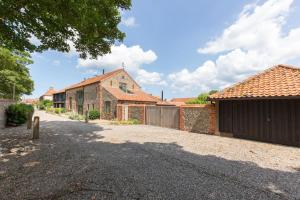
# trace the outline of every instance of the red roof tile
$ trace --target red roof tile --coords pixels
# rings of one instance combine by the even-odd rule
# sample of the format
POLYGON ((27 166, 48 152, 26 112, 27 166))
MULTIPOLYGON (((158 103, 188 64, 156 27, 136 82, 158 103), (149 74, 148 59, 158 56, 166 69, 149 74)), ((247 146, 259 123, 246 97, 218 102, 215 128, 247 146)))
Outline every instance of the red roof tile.
POLYGON ((223 99, 240 98, 255 98, 278 97, 285 97, 300 96, 300 68, 296 68, 291 66, 283 65, 277 65, 245 80, 221 91, 209 96, 211 100, 223 99))
POLYGON ((115 70, 111 72, 106 73, 101 75, 90 78, 87 79, 79 83, 77 83, 66 88, 66 90, 71 89, 72 89, 88 85, 95 83, 110 77, 124 70, 122 69, 118 69, 116 70, 115 70))
POLYGON ((133 94, 123 92, 123 91, 118 88, 106 87, 105 88, 106 92, 107 91, 119 100, 129 101, 133 101, 150 102, 154 102, 154 103, 158 101, 157 98, 154 97, 142 91, 133 91, 133 94))
POLYGON ((52 95, 57 91, 52 88, 48 88, 50 89, 44 94, 41 96, 50 96, 52 95))

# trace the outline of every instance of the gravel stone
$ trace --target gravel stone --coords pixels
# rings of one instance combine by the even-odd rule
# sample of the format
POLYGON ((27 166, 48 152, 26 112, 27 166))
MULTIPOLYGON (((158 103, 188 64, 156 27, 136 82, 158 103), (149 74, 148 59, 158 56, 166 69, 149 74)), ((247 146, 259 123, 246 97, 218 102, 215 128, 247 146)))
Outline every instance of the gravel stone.
POLYGON ((244 140, 192 133, 159 127, 141 125, 125 126, 94 123, 85 123, 71 120, 42 112, 37 112, 41 119, 40 140, 30 141, 31 130, 27 130, 25 126, 0 130, 0 146, 1 150, 0 163, 0 199, 143 199, 277 199, 300 199, 300 148, 291 147, 244 140))

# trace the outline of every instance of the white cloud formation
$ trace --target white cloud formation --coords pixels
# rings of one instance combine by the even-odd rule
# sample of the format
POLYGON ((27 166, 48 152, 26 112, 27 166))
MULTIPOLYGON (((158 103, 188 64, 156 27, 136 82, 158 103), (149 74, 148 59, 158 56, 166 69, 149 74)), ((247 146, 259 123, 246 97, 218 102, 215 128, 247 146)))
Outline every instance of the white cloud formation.
POLYGON ((60 60, 53 60, 53 63, 55 66, 59 66, 61 64, 60 60))
POLYGON ((121 67, 123 62, 125 65, 127 70, 132 71, 139 69, 142 64, 149 64, 155 61, 157 58, 156 53, 151 50, 145 51, 138 45, 128 47, 122 43, 120 46, 112 46, 111 49, 111 53, 103 56, 100 56, 96 59, 89 59, 91 58, 83 59, 79 59, 78 64, 79 66, 84 67, 104 67, 117 68, 121 67))
POLYGON ((163 86, 167 85, 167 82, 163 80, 162 79, 163 75, 162 73, 154 72, 149 72, 143 69, 141 69, 137 71, 136 81, 140 84, 143 85, 156 85, 163 86))
POLYGON ((108 68, 111 70, 116 69, 122 67, 123 62, 125 66, 125 69, 135 76, 138 82, 143 85, 162 85, 167 84, 162 79, 163 74, 155 72, 149 72, 141 68, 142 65, 147 64, 153 63, 157 58, 157 56, 154 51, 150 50, 145 51, 138 45, 133 46, 129 47, 123 44, 117 46, 111 46, 111 53, 103 56, 100 56, 96 59, 78 59, 78 67, 93 68, 108 68))
POLYGON ((137 25, 136 22, 135 18, 131 16, 132 17, 122 17, 122 19, 121 23, 128 27, 133 27, 137 25))
POLYGON ((225 87, 233 83, 241 80, 250 75, 276 64, 285 63, 300 58, 300 27, 289 30, 285 35, 283 28, 289 14, 293 0, 267 0, 263 5, 250 4, 245 6, 239 17, 234 23, 224 30, 221 36, 209 42, 202 48, 197 49, 199 53, 212 54, 220 54, 215 61, 208 61, 193 71, 188 71, 186 68, 179 72, 169 75, 169 78, 172 82, 172 86, 176 87, 184 85, 184 88, 198 88, 199 92, 206 91, 210 89, 221 88, 225 87))

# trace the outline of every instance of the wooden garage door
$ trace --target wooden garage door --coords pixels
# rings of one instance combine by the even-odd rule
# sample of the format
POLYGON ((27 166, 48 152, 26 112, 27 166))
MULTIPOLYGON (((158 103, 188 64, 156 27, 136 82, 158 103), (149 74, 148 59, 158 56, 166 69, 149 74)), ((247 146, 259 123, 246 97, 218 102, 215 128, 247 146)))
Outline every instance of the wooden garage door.
POLYGON ((219 127, 221 132, 233 133, 234 137, 249 139, 267 142, 289 145, 296 146, 300 146, 300 100, 254 100, 232 101, 221 101, 219 108, 219 127))

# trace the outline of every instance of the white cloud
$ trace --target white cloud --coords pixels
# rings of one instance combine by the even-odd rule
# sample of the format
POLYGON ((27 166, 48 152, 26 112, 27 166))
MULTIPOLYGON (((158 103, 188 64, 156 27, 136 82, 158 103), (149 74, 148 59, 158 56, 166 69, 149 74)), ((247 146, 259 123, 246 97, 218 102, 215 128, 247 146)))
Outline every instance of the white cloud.
POLYGON ((56 66, 58 66, 62 63, 58 60, 53 60, 53 64, 56 66))
POLYGON ((198 91, 201 92, 216 88, 219 89, 241 80, 250 75, 276 64, 285 63, 300 58, 300 28, 295 28, 284 34, 283 28, 289 14, 293 0, 270 0, 261 5, 251 4, 245 6, 239 17, 234 23, 224 30, 220 37, 208 42, 205 47, 197 49, 199 53, 214 54, 220 54, 215 61, 208 61, 193 71, 189 71, 185 69, 180 72, 169 75, 173 87, 177 87, 183 84, 185 88, 193 88, 197 87, 198 91))
POLYGON ((128 27, 133 27, 137 25, 136 22, 135 18, 131 16, 132 17, 122 17, 122 19, 121 23, 128 27))
POLYGON ((36 37, 33 35, 31 35, 30 39, 29 37, 29 42, 37 46, 41 45, 41 41, 36 37))
POLYGON ((108 67, 114 69, 119 68, 121 67, 123 62, 125 64, 126 70, 133 71, 137 70, 138 69, 144 64, 149 64, 155 61, 157 58, 156 53, 151 50, 145 51, 138 45, 128 47, 122 43, 120 46, 112 46, 111 49, 111 53, 103 56, 100 56, 96 59, 80 59, 79 57, 78 64, 81 67, 91 67, 106 68, 108 67))
POLYGON ((210 88, 208 88, 208 84, 211 84, 210 85, 214 82, 216 74, 216 68, 215 63, 211 61, 206 61, 203 65, 199 67, 194 71, 189 71, 189 70, 185 68, 179 72, 170 74, 168 77, 170 81, 171 88, 175 88, 182 92, 190 92, 195 91, 195 92, 200 90, 202 91, 206 91, 210 88))
POLYGON ((262 50, 268 48, 273 47, 273 42, 279 39, 283 39, 281 30, 291 6, 293 0, 270 0, 260 6, 248 5, 245 6, 243 11, 240 15, 237 21, 223 31, 222 35, 216 39, 207 43, 205 47, 197 50, 201 53, 217 53, 232 50, 237 48, 250 49, 257 49, 262 50))
POLYGON ((133 46, 129 47, 123 44, 117 46, 111 46, 111 53, 103 56, 100 56, 96 59, 78 59, 78 67, 93 68, 105 68, 111 70, 116 69, 122 67, 122 63, 126 64, 125 65, 125 69, 135 76, 139 83, 143 85, 163 85, 167 83, 162 80, 162 74, 155 72, 149 72, 141 68, 143 64, 149 64, 154 62, 158 58, 154 51, 150 50, 145 51, 138 45, 133 46))
POLYGON ((136 80, 139 84, 144 85, 156 85, 163 86, 167 85, 167 82, 163 80, 162 81, 163 74, 156 72, 147 72, 147 71, 143 69, 139 69, 137 73, 136 80))

